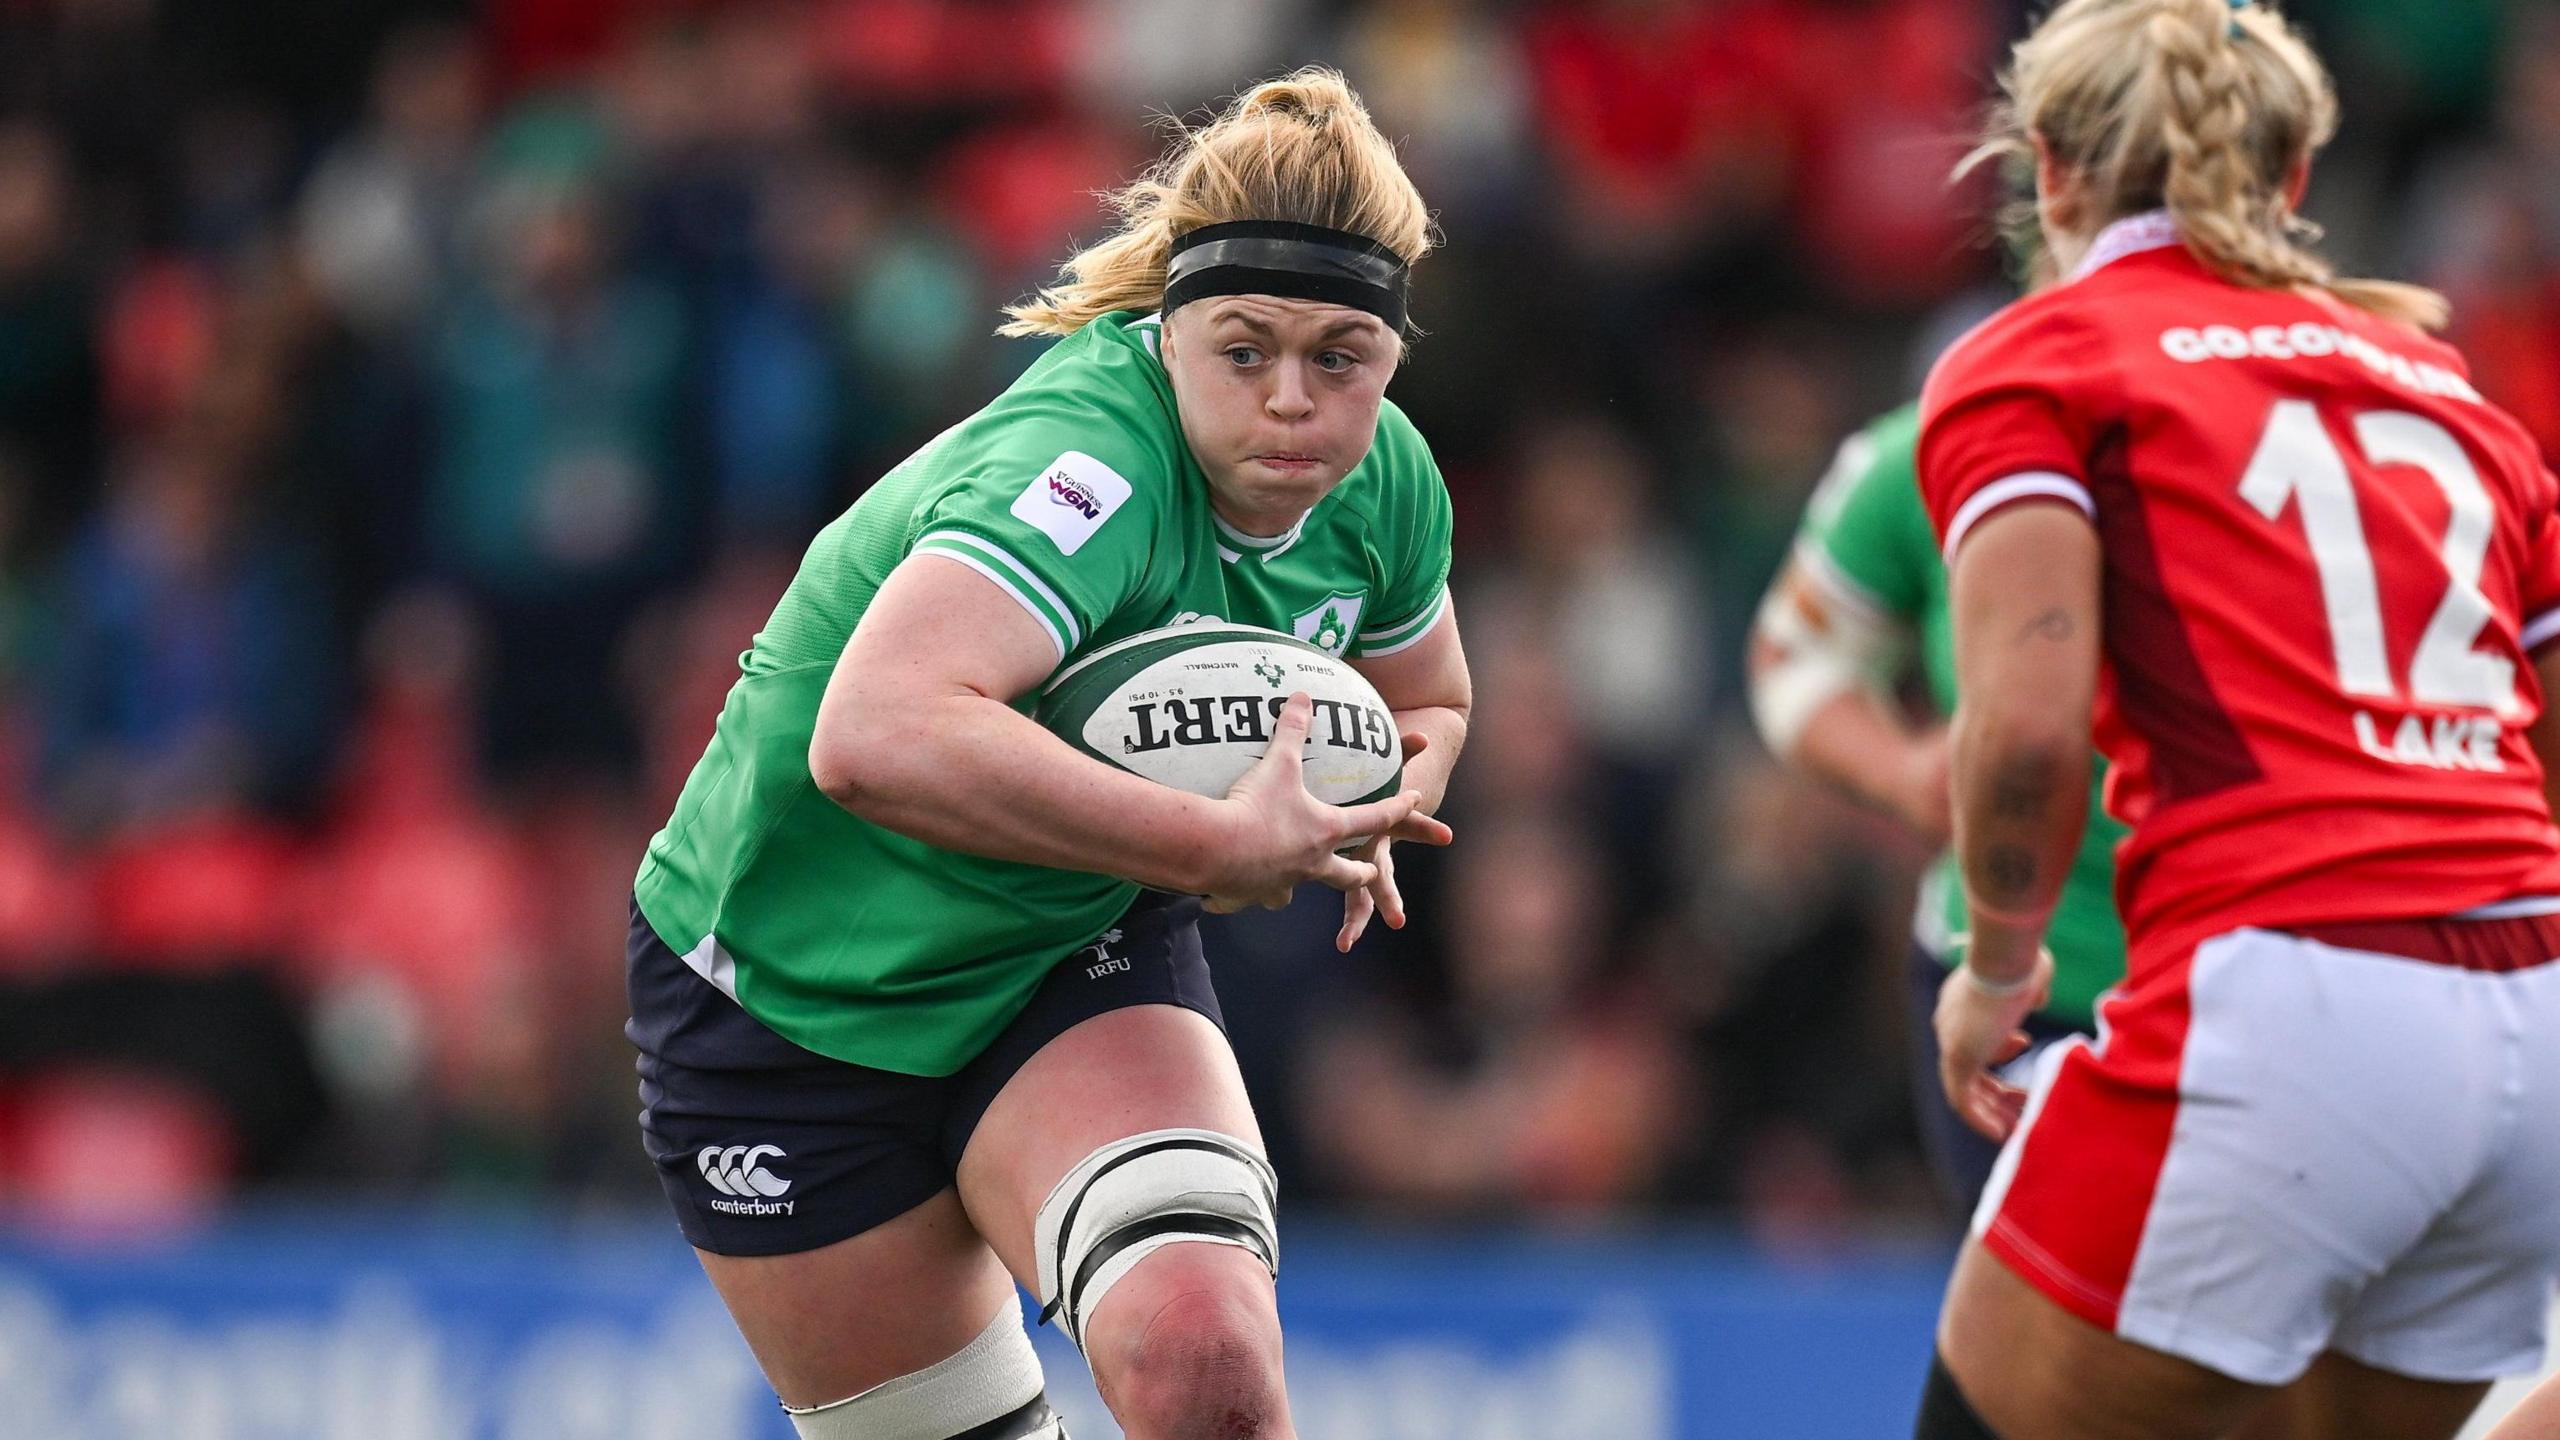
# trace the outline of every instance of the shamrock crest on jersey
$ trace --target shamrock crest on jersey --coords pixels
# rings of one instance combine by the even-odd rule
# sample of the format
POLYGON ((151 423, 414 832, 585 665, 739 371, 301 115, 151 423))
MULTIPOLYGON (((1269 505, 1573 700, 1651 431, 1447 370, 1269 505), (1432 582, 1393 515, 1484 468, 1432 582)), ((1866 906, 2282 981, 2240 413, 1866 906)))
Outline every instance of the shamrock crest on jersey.
POLYGON ((1341 656, 1351 637, 1365 601, 1365 595, 1346 595, 1338 592, 1329 596, 1315 608, 1299 616, 1292 625, 1295 635, 1332 655, 1341 656))

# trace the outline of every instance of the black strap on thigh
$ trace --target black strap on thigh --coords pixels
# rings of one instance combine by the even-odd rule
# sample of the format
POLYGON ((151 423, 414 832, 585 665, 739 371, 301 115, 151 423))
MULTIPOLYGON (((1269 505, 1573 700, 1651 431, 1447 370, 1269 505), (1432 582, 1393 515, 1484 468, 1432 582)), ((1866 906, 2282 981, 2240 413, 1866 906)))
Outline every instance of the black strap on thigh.
MULTIPOLYGON (((1042 1433, 1044 1428, 1054 1422, 1056 1417, 1043 1392, 1009 1414, 973 1427, 954 1436, 950 1440, 1027 1440, 1042 1433)), ((1059 1430, 1060 1440, 1064 1440, 1063 1430, 1059 1430)))
MULTIPOLYGON (((1101 1178, 1121 1166, 1148 1155, 1175 1149, 1193 1149, 1228 1155, 1245 1161, 1249 1170, 1259 1163, 1237 1146, 1203 1138, 1185 1137, 1153 1143, 1115 1157, 1089 1176, 1061 1218, 1056 1243, 1058 1255, 1063 1263, 1085 1197, 1101 1178)), ((1126 1226, 1098 1246, 1086 1265, 1080 1268, 1071 1285, 1064 1284, 1039 1314, 1038 1323, 1045 1325, 1064 1308, 1072 1307, 1101 1260, 1147 1235, 1130 1233, 1126 1226)), ((1160 1233, 1169 1228, 1188 1228, 1192 1221, 1223 1235, 1227 1226, 1243 1232, 1243 1227, 1220 1217, 1183 1215, 1184 1226, 1158 1226, 1146 1234, 1160 1233)), ((1276 1269, 1276 1260, 1258 1238, 1251 1238, 1250 1248, 1276 1269)), ((1275 1209, 1277 1199, 1265 1190, 1275 1209)))
POLYGON ((1246 1249, 1276 1271, 1276 1262, 1260 1236, 1244 1224, 1222 1216, 1196 1212, 1175 1212, 1138 1221, 1111 1233, 1095 1245, 1060 1298, 1070 1313, 1080 1315, 1084 1291, 1109 1260, 1136 1243, 1170 1233, 1227 1239, 1246 1249))
POLYGON ((1943 1355, 1933 1351, 1933 1357, 1914 1431, 1914 1440, 2002 1440, 1972 1407, 1944 1362, 1943 1355))

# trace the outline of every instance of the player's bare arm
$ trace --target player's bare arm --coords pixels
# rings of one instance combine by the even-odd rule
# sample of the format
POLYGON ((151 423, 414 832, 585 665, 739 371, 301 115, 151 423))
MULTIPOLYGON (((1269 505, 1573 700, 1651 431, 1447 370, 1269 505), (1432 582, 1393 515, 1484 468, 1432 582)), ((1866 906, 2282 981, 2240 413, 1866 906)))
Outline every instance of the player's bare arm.
POLYGON ((1950 976, 1937 1015, 1943 1082, 1960 1113, 1985 1134, 2005 1135, 2015 1121, 2024 1096, 1989 1073, 2027 1043, 2019 1021, 2042 1001, 2052 963, 2041 947, 2044 925, 2069 872, 2087 808, 2090 722, 2098 666, 2100 558, 2095 531, 2082 514, 2055 504, 2021 504, 1990 515, 1963 540, 1951 576, 1961 703, 1953 724, 1953 798, 1956 844, 1973 925, 1965 960, 1950 976))
POLYGON ((1394 714, 1406 742, 1406 787, 1423 792, 1422 811, 1432 813, 1441 805, 1450 776, 1464 746, 1473 697, 1471 676, 1461 642, 1453 600, 1421 641, 1395 654, 1379 658, 1352 658, 1352 666, 1375 686, 1394 714))
POLYGON ((1791 560, 1772 585, 1757 615, 1747 660, 1753 715, 1772 753, 1895 818, 1933 848, 1946 843, 1951 829, 1946 728, 1915 725, 1887 691, 1883 680, 1908 646, 1907 629, 1881 616, 1864 615, 1842 597, 1833 596, 1801 562, 1791 560))
POLYGON ((1410 818, 1418 797, 1408 793, 1362 806, 1328 807, 1298 788, 1258 787, 1252 799, 1206 800, 1091 761, 1012 708, 1009 702, 1038 684, 1056 662, 1051 642, 1021 607, 984 578, 957 563, 923 554, 894 570, 853 632, 821 703, 810 754, 811 774, 823 793, 867 820, 936 845, 1009 860, 1117 875, 1167 889, 1196 894, 1266 893, 1284 877, 1355 890, 1375 879, 1375 866, 1333 855, 1333 847, 1360 835, 1389 832, 1437 843, 1448 834, 1435 820, 1410 818))
MULTIPOLYGON (((1465 741, 1472 702, 1472 685, 1452 601, 1420 642, 1389 657, 1355 660, 1354 665, 1379 691, 1396 718, 1404 752, 1406 786, 1422 795, 1416 819, 1438 809, 1465 741)), ((1345 894, 1344 918, 1336 937, 1337 950, 1348 952, 1373 916, 1383 918, 1390 928, 1402 928, 1408 918, 1395 879, 1392 842, 1410 836, 1381 834, 1361 849, 1359 857, 1377 870, 1369 885, 1345 894)))

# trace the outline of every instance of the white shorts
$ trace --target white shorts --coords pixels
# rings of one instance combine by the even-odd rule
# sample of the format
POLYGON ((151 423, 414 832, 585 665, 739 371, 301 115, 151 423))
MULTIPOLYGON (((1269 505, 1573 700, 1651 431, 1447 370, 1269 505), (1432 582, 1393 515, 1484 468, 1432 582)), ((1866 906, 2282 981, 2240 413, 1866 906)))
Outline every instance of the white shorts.
POLYGON ((2209 939, 2175 962, 2149 966, 2103 1006, 2099 1041, 2069 1041, 2040 1057, 2022 1124, 2005 1147, 1973 1222, 1990 1252, 2059 1305, 2123 1338, 2256 1384, 2284 1384, 2327 1348, 2391 1373, 2448 1381, 2481 1380, 2538 1368, 2560 1259, 2560 963, 2560 920, 2531 918, 2305 927, 2324 938, 2243 928, 2209 939))

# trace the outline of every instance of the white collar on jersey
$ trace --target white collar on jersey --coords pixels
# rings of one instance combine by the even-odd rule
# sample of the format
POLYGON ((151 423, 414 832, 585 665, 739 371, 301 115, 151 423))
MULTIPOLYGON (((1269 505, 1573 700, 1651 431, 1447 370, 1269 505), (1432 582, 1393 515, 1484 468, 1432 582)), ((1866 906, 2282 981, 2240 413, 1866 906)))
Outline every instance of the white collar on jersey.
POLYGON ((2182 243, 2175 222, 2164 208, 2130 216, 2113 222, 2099 232, 2068 278, 2076 281, 2121 258, 2182 243))
POLYGON ((1239 561, 1245 552, 1258 553, 1265 563, 1297 544, 1312 510, 1301 515, 1291 527, 1279 535, 1266 537, 1252 536, 1238 529, 1212 511, 1211 518, 1221 538, 1218 548, 1222 559, 1231 562, 1239 561))

